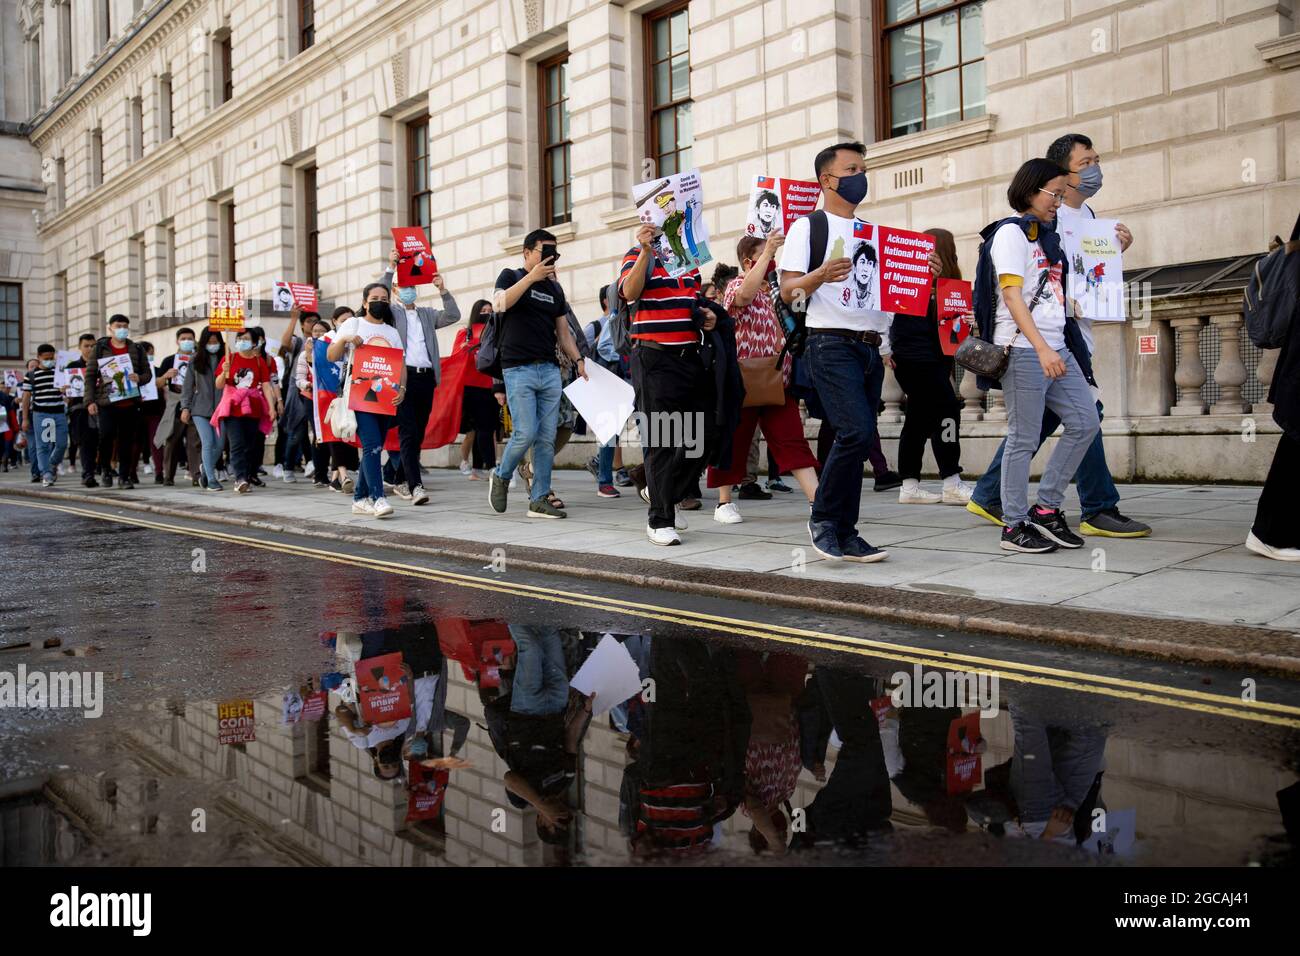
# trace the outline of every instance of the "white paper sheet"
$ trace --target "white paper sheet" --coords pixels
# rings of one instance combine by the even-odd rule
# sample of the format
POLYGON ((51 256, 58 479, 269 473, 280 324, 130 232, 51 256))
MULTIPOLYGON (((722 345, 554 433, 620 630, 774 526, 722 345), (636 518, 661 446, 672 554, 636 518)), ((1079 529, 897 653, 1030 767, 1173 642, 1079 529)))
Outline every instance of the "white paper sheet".
POLYGON ((587 362, 588 381, 578 377, 564 389, 566 395, 602 445, 620 432, 633 412, 634 402, 634 390, 631 384, 594 362, 587 362))
POLYGON ((637 666, 627 649, 611 635, 606 634, 572 679, 571 686, 580 693, 587 695, 594 693, 593 716, 603 715, 613 708, 641 692, 642 685, 637 666))

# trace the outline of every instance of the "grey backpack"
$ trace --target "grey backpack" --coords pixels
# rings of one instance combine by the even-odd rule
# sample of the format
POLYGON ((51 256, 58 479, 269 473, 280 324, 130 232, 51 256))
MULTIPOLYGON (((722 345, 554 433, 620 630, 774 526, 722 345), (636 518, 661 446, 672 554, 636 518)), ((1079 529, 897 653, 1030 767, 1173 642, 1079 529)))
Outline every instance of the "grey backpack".
MULTIPOLYGON (((620 356, 629 356, 632 347, 631 329, 638 307, 637 302, 626 302, 619 292, 618 307, 609 320, 609 333, 612 346, 620 356)), ((645 282, 649 282, 658 259, 652 254, 646 273, 645 282)))
POLYGON ((1300 216, 1288 241, 1284 242, 1278 237, 1274 237, 1269 252, 1258 260, 1244 293, 1243 315, 1250 340, 1260 349, 1276 349, 1282 346, 1300 308, 1300 216))

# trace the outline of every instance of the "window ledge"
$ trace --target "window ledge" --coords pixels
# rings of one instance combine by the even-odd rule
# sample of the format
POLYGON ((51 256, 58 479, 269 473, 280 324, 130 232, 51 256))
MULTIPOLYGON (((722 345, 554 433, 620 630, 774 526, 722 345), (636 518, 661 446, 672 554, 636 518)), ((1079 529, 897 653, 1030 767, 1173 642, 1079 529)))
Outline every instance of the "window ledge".
POLYGON ((1285 70, 1300 66, 1300 31, 1257 44, 1256 48, 1260 51, 1265 61, 1276 68, 1285 70))
POLYGON ((980 144, 991 138, 996 126, 996 115, 987 114, 983 116, 931 130, 926 130, 868 145, 866 151, 866 164, 868 169, 879 168, 899 161, 912 160, 957 149, 980 144))
MULTIPOLYGON (((542 227, 554 235, 559 242, 569 241, 575 238, 577 234, 576 226, 573 221, 566 223, 542 227)), ((527 233, 515 234, 500 241, 500 247, 506 254, 523 254, 523 242, 527 233)))

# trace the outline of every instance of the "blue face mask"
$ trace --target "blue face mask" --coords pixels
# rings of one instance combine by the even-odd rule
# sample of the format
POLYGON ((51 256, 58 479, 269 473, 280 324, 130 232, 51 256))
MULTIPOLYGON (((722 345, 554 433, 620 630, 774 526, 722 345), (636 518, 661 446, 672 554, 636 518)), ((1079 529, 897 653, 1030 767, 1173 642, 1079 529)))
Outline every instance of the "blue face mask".
POLYGON ((192 340, 182 340, 179 344, 179 352, 186 354, 194 352, 195 348, 195 342, 192 340))
POLYGON ((42 368, 47 369, 52 369, 55 365, 55 361, 52 359, 47 359, 40 362, 42 368))
POLYGON ((417 296, 418 290, 413 287, 401 287, 398 293, 398 297, 400 301, 404 306, 409 307, 415 303, 417 296))
POLYGON ((118 341, 125 341, 128 337, 129 333, 129 329, 125 327, 118 327, 113 329, 113 337, 118 341))
POLYGON ((868 193, 868 186, 867 175, 865 171, 848 176, 840 177, 835 191, 846 201, 856 207, 864 200, 868 193))
POLYGON ((218 354, 221 350, 221 344, 209 344, 204 347, 208 353, 213 355, 218 354))
POLYGON ((1076 188, 1079 193, 1085 197, 1092 197, 1101 189, 1103 176, 1099 163, 1084 167, 1078 174, 1080 182, 1076 188))
POLYGON ((249 340, 241 339, 236 341, 235 345, 237 350, 242 353, 249 352, 253 347, 253 343, 249 340))

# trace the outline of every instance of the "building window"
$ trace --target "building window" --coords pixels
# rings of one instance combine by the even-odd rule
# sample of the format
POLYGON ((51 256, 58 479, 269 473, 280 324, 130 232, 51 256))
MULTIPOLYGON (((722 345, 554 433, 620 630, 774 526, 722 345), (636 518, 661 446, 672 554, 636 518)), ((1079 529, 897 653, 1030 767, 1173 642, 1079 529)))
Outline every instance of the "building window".
POLYGON ((66 165, 64 157, 60 157, 56 160, 55 177, 55 200, 56 210, 61 211, 66 207, 67 200, 66 183, 66 165))
POLYGON ((107 46, 108 42, 112 35, 112 0, 99 0, 98 23, 99 30, 98 41, 98 47, 102 49, 107 46))
POLYGON ((7 360, 23 359, 23 343, 21 284, 4 282, 0 286, 0 358, 7 360))
POLYGON ((879 39, 881 139, 940 127, 985 114, 985 80, 982 23, 982 0, 949 3, 942 0, 882 0, 879 39))
POLYGON ((314 45, 314 0, 294 0, 298 6, 298 30, 299 52, 307 50, 314 45))
POLYGON ((43 103, 41 73, 40 36, 37 31, 27 43, 27 60, 29 103, 28 117, 34 116, 39 112, 43 103))
POLYGON ((154 296, 153 308, 156 315, 169 315, 174 313, 176 303, 175 282, 176 251, 175 246, 175 231, 174 222, 170 220, 160 225, 162 244, 162 255, 164 260, 161 264, 161 270, 153 288, 154 296))
POLYGON ((71 305, 68 276, 66 271, 56 275, 55 277, 58 300, 54 305, 58 310, 57 314, 62 317, 63 333, 66 338, 70 338, 72 333, 71 318, 71 305))
POLYGON ((165 142, 173 137, 173 105, 172 82, 170 74, 166 74, 159 78, 158 85, 157 116, 157 137, 159 143, 165 142))
POLYGON ((143 158, 144 152, 143 123, 143 97, 138 95, 130 100, 129 107, 129 150, 132 160, 138 161, 143 158))
POLYGON ((214 58, 214 75, 216 99, 215 106, 220 106, 233 99, 233 55, 231 33, 230 29, 224 29, 214 36, 213 54, 214 58))
POLYGON ((71 4, 70 0, 58 6, 59 73, 61 87, 71 79, 73 70, 71 12, 71 4))
POLYGON ((130 316, 136 320, 146 318, 147 266, 147 249, 144 235, 140 234, 129 239, 130 262, 129 263, 131 284, 130 289, 130 316))
POLYGON ((431 244, 431 224, 432 192, 430 188, 429 117, 423 117, 407 124, 408 168, 408 192, 409 198, 408 225, 423 227, 427 239, 431 244))
POLYGON ((97 127, 90 132, 89 163, 90 187, 94 188, 102 185, 104 178, 103 139, 102 129, 97 127))
POLYGON ((668 175, 690 169, 692 165, 693 130, 689 71, 688 1, 681 0, 645 18, 646 31, 647 123, 650 155, 655 162, 655 175, 668 175))
POLYGON ((219 204, 219 221, 220 281, 232 282, 237 281, 237 265, 235 231, 235 206, 233 200, 219 204))
POLYGON ((309 166, 302 172, 303 204, 303 223, 305 239, 305 281, 314 286, 319 287, 319 242, 317 190, 317 167, 309 166))
POLYGON ((98 334, 102 334, 107 322, 106 273, 105 257, 101 254, 92 258, 92 276, 94 284, 91 295, 92 313, 91 319, 92 323, 91 329, 98 334))
POLYGON ((571 149, 567 86, 568 53, 566 52, 539 64, 539 102, 540 106, 542 190, 542 222, 548 224, 565 223, 571 221, 571 149))

